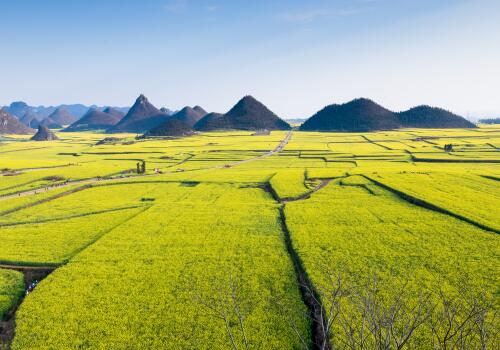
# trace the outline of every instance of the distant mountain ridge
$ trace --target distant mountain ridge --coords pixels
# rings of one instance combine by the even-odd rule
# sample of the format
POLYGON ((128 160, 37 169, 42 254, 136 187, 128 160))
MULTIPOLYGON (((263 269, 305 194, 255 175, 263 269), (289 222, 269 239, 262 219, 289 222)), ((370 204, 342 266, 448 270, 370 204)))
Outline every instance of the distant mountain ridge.
POLYGON ((472 128, 476 127, 473 123, 462 117, 440 108, 424 105, 414 107, 406 111, 402 112, 396 114, 400 121, 403 127, 412 128, 472 128))
POLYGON ((107 130, 108 133, 127 132, 144 133, 158 126, 167 119, 169 115, 161 111, 151 104, 145 96, 142 93, 137 99, 126 115, 115 125, 111 127, 107 130))
POLYGON ((45 118, 41 121, 33 121, 30 123, 30 127, 37 128, 40 126, 45 126, 50 129, 59 129, 63 127, 62 125, 56 122, 52 119, 50 117, 46 117, 48 118, 45 118))
MULTIPOLYGON (((252 96, 244 96, 226 113, 209 113, 199 106, 192 107, 187 106, 176 112, 163 107, 159 109, 152 105, 144 95, 140 95, 131 108, 98 107, 94 105, 89 107, 80 104, 43 107, 45 106, 33 107, 22 101, 16 101, 3 108, 5 112, 18 119, 29 128, 37 128, 40 124, 52 128, 59 128, 63 125, 70 125, 65 131, 105 130, 110 133, 121 132, 146 133, 156 128, 168 134, 168 128, 173 128, 172 133, 176 130, 185 130, 184 125, 172 122, 158 128, 169 119, 181 121, 190 128, 199 131, 228 130, 258 130, 262 129, 275 130, 287 130, 291 128, 288 122, 280 118, 252 96)), ((358 98, 346 103, 328 105, 303 122, 299 129, 305 131, 322 131, 361 132, 381 130, 392 130, 400 128, 473 128, 477 126, 465 118, 443 109, 425 105, 417 106, 403 112, 393 112, 367 98, 358 98)), ((499 123, 498 118, 491 121, 480 120, 480 122, 499 123)), ((292 122, 301 122, 296 117, 292 122)))
POLYGON ((251 96, 245 96, 236 103, 226 114, 214 113, 207 113, 201 106, 196 106, 192 108, 188 106, 173 115, 168 117, 162 123, 145 133, 145 136, 184 136, 193 134, 193 129, 197 131, 228 130, 258 130, 262 129, 273 130, 290 130, 291 126, 272 112, 264 105, 251 96))
POLYGON ((34 123, 38 124, 40 120, 37 118, 39 118, 37 114, 36 114, 30 110, 27 110, 25 113, 19 120, 21 122, 25 125, 29 127, 34 127, 30 125, 32 124, 30 123, 34 123))
POLYGON ((238 101, 226 114, 222 115, 210 114, 199 120, 194 126, 195 130, 204 131, 236 129, 241 130, 257 130, 261 129, 276 130, 290 130, 291 126, 271 111, 263 104, 249 94, 238 101))
POLYGON ((325 107, 303 123, 299 130, 308 131, 340 131, 338 132, 349 131, 362 132, 376 130, 389 130, 399 128, 400 122, 394 113, 370 100, 365 98, 359 98, 344 104, 333 104, 325 107))
POLYGON ((208 113, 203 108, 199 106, 192 107, 186 106, 179 111, 165 118, 165 120, 155 127, 146 132, 144 136, 184 136, 193 134, 193 126, 208 113))
POLYGON ((172 115, 171 115, 169 119, 175 119, 183 122, 192 127, 201 119, 208 114, 202 107, 198 106, 193 107, 186 106, 184 108, 172 115))
POLYGON ((173 118, 169 118, 158 126, 152 129, 145 133, 145 136, 166 136, 175 137, 186 136, 194 133, 190 125, 183 121, 178 119, 173 118))
POLYGON ((213 112, 207 114, 194 125, 194 130, 198 130, 200 131, 207 130, 214 125, 217 125, 217 120, 223 118, 225 114, 213 112))
MULTIPOLYGON (((63 104, 55 106, 33 106, 29 105, 25 102, 21 101, 15 101, 8 106, 4 106, 5 110, 10 114, 18 119, 22 118, 28 111, 36 115, 39 120, 41 120, 47 117, 51 114, 58 108, 62 108, 78 118, 82 117, 90 108, 96 108, 103 111, 106 107, 99 107, 95 105, 88 106, 83 104, 63 104)), ((119 112, 127 113, 130 107, 112 107, 115 109, 121 111, 119 112)))
POLYGON ((73 123, 62 131, 69 132, 83 131, 98 130, 104 130, 109 128, 117 124, 125 115, 125 114, 118 110, 108 107, 102 111, 96 108, 90 108, 84 116, 73 123))
POLYGON ((69 125, 73 123, 79 119, 80 118, 72 114, 67 110, 63 107, 59 107, 47 117, 55 123, 56 123, 60 125, 69 125))
POLYGON ((300 126, 300 130, 305 131, 327 131, 350 132, 362 132, 388 130, 392 130, 402 128, 475 128, 476 126, 464 118, 443 109, 424 105, 415 107, 403 112, 395 113, 381 106, 369 99, 363 98, 359 98, 343 104, 334 104, 327 106, 308 119, 300 126))

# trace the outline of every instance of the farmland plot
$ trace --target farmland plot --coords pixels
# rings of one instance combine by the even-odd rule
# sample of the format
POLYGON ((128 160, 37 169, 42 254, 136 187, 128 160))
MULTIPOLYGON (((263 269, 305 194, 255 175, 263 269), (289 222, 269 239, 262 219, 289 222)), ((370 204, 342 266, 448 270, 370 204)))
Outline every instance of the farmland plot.
POLYGON ((24 286, 23 277, 21 273, 15 271, 0 269, 0 323, 4 316, 16 302, 19 298, 24 292, 24 286))
POLYGON ((140 211, 140 208, 105 213, 38 223, 29 223, 0 227, 0 239, 2 243, 0 251, 0 263, 10 265, 58 265, 67 261, 75 254, 99 238, 114 227, 140 211))
POLYGON ((275 206, 267 193, 260 189, 245 188, 241 190, 234 186, 200 184, 193 187, 172 184, 156 194, 153 206, 136 217, 117 227, 50 276, 25 301, 18 312, 16 337, 12 349, 81 347, 123 349, 134 348, 231 348, 231 341, 227 331, 230 330, 238 347, 244 346, 246 340, 251 348, 282 349, 299 348, 302 344, 287 320, 292 316, 300 333, 308 340, 308 319, 303 317, 306 311, 300 296, 291 262, 286 252, 275 206), (235 304, 242 316, 239 320, 234 310, 235 304), (227 313, 227 326, 221 315, 227 313), (287 316, 282 315, 283 306, 287 311, 287 316))
MULTIPOLYGON (((330 303, 324 292, 342 282, 338 317, 330 329, 332 346, 346 347, 346 337, 366 336, 365 348, 381 347, 371 336, 360 331, 361 325, 377 325, 376 318, 387 320, 387 310, 403 310, 418 317, 427 308, 436 311, 417 328, 405 348, 411 349, 436 349, 445 331, 437 326, 444 304, 454 297, 463 304, 449 302, 453 310, 467 310, 470 305, 489 306, 474 314, 475 326, 466 330, 474 335, 468 348, 480 348, 476 329, 481 328, 490 349, 496 346, 493 330, 500 328, 490 313, 499 309, 499 236, 450 215, 463 216, 483 226, 498 229, 500 165, 484 161, 497 159, 499 134, 496 128, 482 128, 475 130, 430 130, 414 129, 368 133, 340 133, 294 132, 284 151, 268 155, 287 134, 282 131, 256 137, 245 131, 204 133, 180 139, 135 140, 134 135, 115 135, 122 139, 111 144, 95 145, 99 140, 110 135, 91 133, 65 133, 60 141, 41 144, 22 140, 21 136, 1 142, 0 163, 11 169, 0 175, 0 263, 57 267, 23 302, 16 315, 16 335, 12 349, 51 348, 142 348, 217 349, 236 348, 297 349, 311 344, 315 332, 309 316, 310 302, 302 300, 292 258, 296 253, 326 312, 330 303), (411 204, 381 186, 398 191, 451 213, 446 215, 411 204), (284 201, 284 217, 280 213, 280 205, 265 191, 271 187, 284 201), (134 174, 137 162, 147 162, 146 175, 134 174), (84 184, 71 181, 83 179, 90 188, 70 193, 84 184), (369 323, 363 322, 363 307, 373 318, 369 323), (286 244, 288 230, 295 253, 286 244), (48 188, 35 195, 22 191, 48 188), (453 152, 443 150, 446 144, 453 144, 453 152), (69 186, 50 186, 70 180, 69 186)), ((0 282, 0 295, 21 280, 16 272, 12 283, 0 282)), ((403 321, 393 326, 396 336, 406 329, 403 321)), ((8 310, 16 301, 11 297, 3 308, 8 310)), ((457 311, 455 323, 468 317, 457 311)), ((393 340, 386 325, 381 332, 393 340)))
POLYGON ((496 230, 500 230, 500 208, 498 204, 500 201, 500 187, 493 181, 474 174, 449 174, 437 172, 429 173, 406 173, 387 173, 370 175, 374 179, 386 185, 406 193, 410 195, 427 201, 438 206, 496 230))
MULTIPOLYGON (((500 247, 497 234, 484 231, 454 218, 412 205, 362 178, 358 177, 332 183, 307 200, 287 203, 285 211, 288 226, 293 243, 315 287, 333 292, 337 276, 345 276, 342 282, 351 292, 375 278, 377 282, 376 288, 382 301, 380 308, 390 308, 390 301, 403 298, 405 305, 419 305, 419 299, 426 290, 431 293, 425 300, 430 304, 439 303, 439 290, 443 291, 444 295, 457 295, 466 280, 470 293, 480 295, 496 306, 498 301, 500 247)), ((343 306, 344 317, 339 317, 334 323, 331 330, 331 342, 333 347, 344 346, 350 339, 345 327, 348 323, 359 339, 365 336, 369 348, 376 347, 374 341, 367 332, 369 327, 361 331, 362 308, 347 296, 343 306)), ((432 349, 436 340, 427 322, 415 331, 409 348, 432 349)), ((330 301, 325 293, 323 300, 326 311, 331 307, 330 301)), ((472 342, 476 348, 480 344, 476 335, 472 342)))

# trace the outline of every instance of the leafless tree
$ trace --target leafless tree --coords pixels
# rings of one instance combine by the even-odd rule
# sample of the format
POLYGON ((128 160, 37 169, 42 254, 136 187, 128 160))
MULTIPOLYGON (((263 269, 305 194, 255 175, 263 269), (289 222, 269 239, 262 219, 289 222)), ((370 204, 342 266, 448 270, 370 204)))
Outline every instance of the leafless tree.
POLYGON ((237 335, 242 338, 244 347, 247 350, 250 348, 245 326, 245 315, 242 309, 242 302, 239 293, 239 286, 233 277, 232 273, 229 273, 227 281, 219 279, 212 279, 212 286, 210 295, 206 296, 199 294, 196 295, 196 300, 214 317, 222 320, 228 337, 234 350, 239 350, 238 343, 236 337, 237 335), (234 326, 233 319, 237 319, 237 327, 234 326))
MULTIPOLYGON (((313 299, 313 311, 307 301, 310 313, 297 312, 296 307, 270 283, 271 303, 297 336, 304 350, 315 349, 385 350, 418 349, 423 344, 437 350, 498 349, 499 319, 495 305, 487 295, 470 286, 466 280, 458 283, 458 290, 433 290, 408 279, 404 280, 393 277, 381 279, 376 273, 368 273, 363 276, 338 269, 331 269, 322 264, 314 267, 321 268, 321 283, 316 283, 313 288, 311 281, 302 278, 304 294, 313 299), (316 334, 305 333, 301 325, 304 318, 309 318, 310 322, 318 327, 323 336, 318 338, 316 334)), ((248 307, 240 294, 240 286, 230 273, 227 278, 214 280, 207 296, 197 295, 196 299, 211 315, 221 320, 233 350, 243 348, 247 350, 251 348, 247 335, 246 322, 248 307)), ((312 333, 318 332, 317 327, 312 333)))
POLYGON ((438 294, 439 298, 439 305, 431 320, 430 327, 433 339, 432 340, 434 347, 441 350, 454 349, 482 349, 484 350, 498 346, 498 313, 491 301, 490 302, 483 291, 473 291, 466 281, 461 281, 460 286, 457 293, 451 296, 440 289, 438 294))
POLYGON ((409 296, 406 290, 406 283, 398 287, 397 292, 391 297, 384 299, 378 284, 378 279, 375 275, 371 277, 364 283, 352 283, 356 281, 343 280, 340 273, 334 280, 330 272, 326 278, 330 283, 317 289, 324 306, 327 314, 325 324, 330 335, 330 340, 334 348, 349 349, 401 349, 408 345, 415 331, 422 326, 429 316, 429 312, 432 307, 429 301, 429 295, 425 294, 420 295, 416 301, 408 303, 409 296))
MULTIPOLYGON (((321 280, 326 282, 320 286, 316 283, 313 295, 324 306, 320 321, 329 335, 329 340, 333 349, 376 349, 380 350, 417 348, 423 344, 431 345, 435 349, 488 349, 498 347, 498 314, 492 302, 482 293, 478 293, 476 288, 472 288, 465 280, 459 283, 458 291, 453 298, 442 291, 437 291, 421 286, 415 288, 415 280, 411 286, 410 280, 398 280, 392 277, 390 282, 386 280, 383 285, 377 275, 373 273, 367 278, 345 272, 336 274, 321 265, 321 280)), ((326 349, 326 344, 317 344, 319 349, 326 349)))
POLYGON ((287 303, 285 299, 282 295, 271 288, 271 304, 275 306, 277 311, 282 318, 286 319, 289 326, 297 336, 304 350, 310 350, 310 344, 308 338, 309 334, 303 334, 303 332, 298 325, 300 321, 298 318, 311 319, 311 315, 307 313, 297 312, 294 307, 287 303))

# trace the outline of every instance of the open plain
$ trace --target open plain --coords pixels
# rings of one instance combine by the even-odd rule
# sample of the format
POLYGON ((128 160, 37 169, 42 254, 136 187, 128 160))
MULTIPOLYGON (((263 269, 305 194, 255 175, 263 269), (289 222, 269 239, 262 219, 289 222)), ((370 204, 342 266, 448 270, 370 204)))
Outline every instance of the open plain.
POLYGON ((59 140, 37 143, 24 136, 4 136, 0 141, 0 291, 1 343, 14 349, 71 348, 131 349, 150 348, 205 349, 391 348, 438 349, 459 348, 460 341, 469 348, 496 348, 499 324, 500 202, 500 128, 494 125, 475 129, 410 129, 363 133, 334 133, 279 131, 253 137, 251 132, 237 131, 205 133, 183 138, 135 139, 133 134, 119 134, 112 143, 96 144, 107 135, 96 133, 59 133, 59 140), (24 287, 35 281, 40 281, 27 296, 24 287), (137 164, 145 162, 145 172, 137 174, 137 164))

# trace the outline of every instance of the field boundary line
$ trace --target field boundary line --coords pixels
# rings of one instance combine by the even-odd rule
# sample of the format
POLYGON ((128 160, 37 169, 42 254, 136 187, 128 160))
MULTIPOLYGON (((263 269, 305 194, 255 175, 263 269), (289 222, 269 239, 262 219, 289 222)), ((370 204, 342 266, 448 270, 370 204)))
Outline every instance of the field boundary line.
POLYGON ((384 145, 380 144, 375 141, 371 140, 364 135, 361 135, 361 137, 365 139, 368 143, 378 146, 386 150, 394 151, 392 150, 395 150, 391 148, 384 145))
POLYGON ((311 195, 325 187, 333 180, 338 178, 327 178, 319 179, 320 183, 312 190, 298 197, 292 199, 288 198, 280 198, 272 186, 270 182, 265 183, 263 189, 270 194, 273 199, 279 204, 278 210, 280 223, 284 238, 284 242, 289 256, 293 264, 299 289, 304 303, 309 311, 312 322, 311 327, 311 332, 313 345, 313 349, 320 349, 327 350, 331 349, 331 345, 329 341, 330 336, 327 332, 327 326, 325 317, 326 313, 322 304, 321 305, 319 294, 308 275, 301 258, 295 249, 286 220, 285 208, 287 203, 309 199, 311 195))
POLYGON ((476 163, 495 164, 500 163, 500 159, 482 159, 484 160, 478 159, 461 159, 429 158, 417 158, 413 153, 412 156, 412 160, 413 162, 434 163, 476 163))
POLYGON ((359 175, 363 177, 380 187, 396 195, 400 198, 414 205, 430 210, 453 217, 454 218, 466 222, 483 230, 495 233, 500 235, 500 230, 498 230, 461 215, 448 210, 431 203, 425 200, 418 198, 399 190, 387 185, 372 178, 363 174, 359 175))
MULTIPOLYGON (((286 222, 285 207, 287 202, 280 198, 269 181, 263 185, 263 190, 270 194, 273 199, 279 204, 278 211, 278 215, 285 245, 287 252, 294 268, 296 279, 303 302, 308 309, 311 320, 311 339, 314 349, 330 350, 331 346, 329 340, 329 334, 325 331, 328 329, 325 318, 323 317, 326 313, 320 301, 319 294, 315 288, 305 269, 304 265, 293 244, 289 230, 286 222)), ((327 185, 331 180, 322 180, 320 185, 316 186, 316 191, 327 185)), ((304 200, 310 198, 310 192, 307 196, 299 200, 304 200)))
POLYGON ((64 264, 50 264, 52 263, 45 264, 33 263, 33 264, 29 262, 20 262, 5 260, 1 260, 0 263, 0 269, 4 269, 17 270, 19 271, 24 270, 46 270, 51 269, 53 270, 63 265, 64 264))
POLYGON ((89 178, 76 180, 72 181, 68 181, 57 185, 47 186, 43 186, 25 191, 22 191, 4 195, 0 195, 0 201, 9 199, 18 198, 22 196, 32 195, 36 194, 43 193, 56 189, 70 186, 75 185, 80 185, 91 186, 96 183, 104 183, 118 181, 116 182, 123 181, 129 179, 155 176, 158 174, 148 174, 144 175, 139 175, 133 176, 112 178, 100 177, 89 178))
MULTIPOLYGON (((36 182, 41 181, 41 179, 36 179, 34 180, 33 180, 18 184, 3 188, 0 189, 2 191, 6 191, 20 187, 24 186, 29 185, 36 182)), ((13 193, 9 193, 4 195, 5 196, 7 196, 13 193)), ((6 176, 4 175, 3 175, 1 176, 6 176)))
POLYGON ((68 164, 61 165, 57 165, 42 167, 22 168, 13 169, 10 171, 1 173, 2 176, 10 176, 6 174, 30 172, 35 171, 49 170, 51 169, 68 167, 75 166, 79 166, 76 164, 70 163, 68 164))
POLYGON ((35 221, 26 221, 16 222, 0 223, 0 228, 5 227, 17 226, 21 225, 34 224, 38 224, 56 221, 60 221, 65 220, 76 218, 89 216, 119 211, 143 207, 148 205, 133 205, 135 206, 130 206, 114 208, 97 211, 83 213, 53 218, 48 218, 35 221))
MULTIPOLYGON (((24 209, 31 207, 51 201, 55 199, 63 197, 67 195, 81 191, 92 187, 92 185, 91 184, 87 184, 64 192, 63 192, 50 197, 46 198, 30 203, 23 205, 1 212, 0 211, 0 216, 8 215, 8 214, 24 209)), ((14 198, 19 198, 17 197, 11 197, 14 198)))
POLYGON ((90 241, 70 253, 71 257, 66 260, 65 264, 67 263, 77 255, 85 250, 97 242, 106 235, 117 228, 118 227, 124 224, 145 212, 154 206, 155 205, 148 205, 150 206, 145 206, 143 210, 140 210, 123 221, 120 222, 110 228, 110 229, 106 230, 90 241))
POLYGON ((280 203, 285 203, 299 201, 308 199, 316 192, 327 186, 330 182, 337 179, 341 179, 347 177, 347 175, 335 177, 319 178, 309 178, 306 180, 319 180, 320 183, 310 190, 298 196, 292 197, 285 197, 281 198, 272 186, 270 182, 263 183, 266 188, 266 191, 270 193, 275 200, 280 203))
POLYGON ((491 180, 496 181, 500 181, 500 178, 498 177, 487 175, 480 175, 481 177, 491 180))

